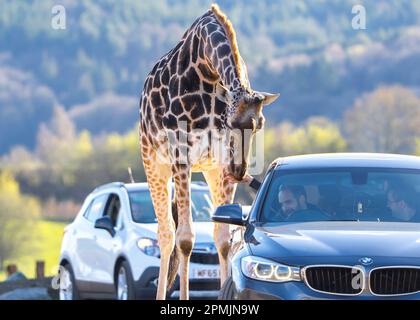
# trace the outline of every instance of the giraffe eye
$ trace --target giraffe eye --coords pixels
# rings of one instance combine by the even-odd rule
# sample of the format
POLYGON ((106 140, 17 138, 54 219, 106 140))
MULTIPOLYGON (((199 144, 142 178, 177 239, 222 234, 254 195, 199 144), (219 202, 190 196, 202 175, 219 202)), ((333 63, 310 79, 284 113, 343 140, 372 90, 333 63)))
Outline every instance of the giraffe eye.
POLYGON ((264 98, 262 95, 257 94, 254 98, 254 100, 253 98, 255 104, 259 104, 263 102, 264 98))

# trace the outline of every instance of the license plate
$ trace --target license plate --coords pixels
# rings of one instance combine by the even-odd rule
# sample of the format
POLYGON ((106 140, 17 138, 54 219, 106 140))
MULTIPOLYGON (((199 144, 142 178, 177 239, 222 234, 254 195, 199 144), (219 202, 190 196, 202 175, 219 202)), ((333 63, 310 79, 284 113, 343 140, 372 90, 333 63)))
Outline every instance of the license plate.
POLYGON ((195 269, 191 270, 191 274, 190 278, 193 279, 216 279, 220 278, 220 269, 218 268, 211 268, 205 269, 207 268, 203 268, 201 269, 195 269))

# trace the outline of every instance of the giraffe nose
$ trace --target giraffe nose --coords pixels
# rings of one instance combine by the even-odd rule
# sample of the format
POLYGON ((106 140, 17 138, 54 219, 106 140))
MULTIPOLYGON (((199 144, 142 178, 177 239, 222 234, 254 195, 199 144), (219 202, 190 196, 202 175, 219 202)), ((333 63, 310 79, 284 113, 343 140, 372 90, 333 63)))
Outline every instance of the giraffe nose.
POLYGON ((254 117, 251 118, 243 120, 235 120, 231 122, 232 128, 237 129, 246 129, 251 130, 255 133, 258 128, 259 130, 259 119, 254 117))
POLYGON ((240 127, 240 122, 237 120, 235 120, 231 122, 231 128, 234 129, 239 129, 240 127))

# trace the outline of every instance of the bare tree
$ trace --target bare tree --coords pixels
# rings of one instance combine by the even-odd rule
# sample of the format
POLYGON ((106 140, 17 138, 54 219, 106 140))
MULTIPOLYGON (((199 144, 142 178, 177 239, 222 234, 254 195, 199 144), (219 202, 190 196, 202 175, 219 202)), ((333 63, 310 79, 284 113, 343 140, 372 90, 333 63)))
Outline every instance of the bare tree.
POLYGON ((414 152, 415 146, 415 138, 420 135, 420 99, 409 89, 399 86, 393 86, 389 87, 381 87, 357 100, 352 108, 347 111, 343 119, 343 123, 351 151, 380 152, 403 153, 410 153, 414 152))

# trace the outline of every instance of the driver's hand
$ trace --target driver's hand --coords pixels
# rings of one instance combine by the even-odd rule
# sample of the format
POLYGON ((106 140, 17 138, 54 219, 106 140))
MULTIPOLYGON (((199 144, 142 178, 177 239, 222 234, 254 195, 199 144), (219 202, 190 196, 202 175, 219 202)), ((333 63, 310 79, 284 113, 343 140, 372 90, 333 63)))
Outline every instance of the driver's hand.
POLYGON ((253 177, 247 173, 246 173, 242 180, 243 181, 249 184, 253 179, 253 177))
POLYGON ((248 184, 252 181, 253 177, 247 173, 243 178, 244 179, 240 180, 236 179, 233 175, 230 174, 226 176, 226 179, 228 182, 233 184, 236 183, 244 182, 248 184))

